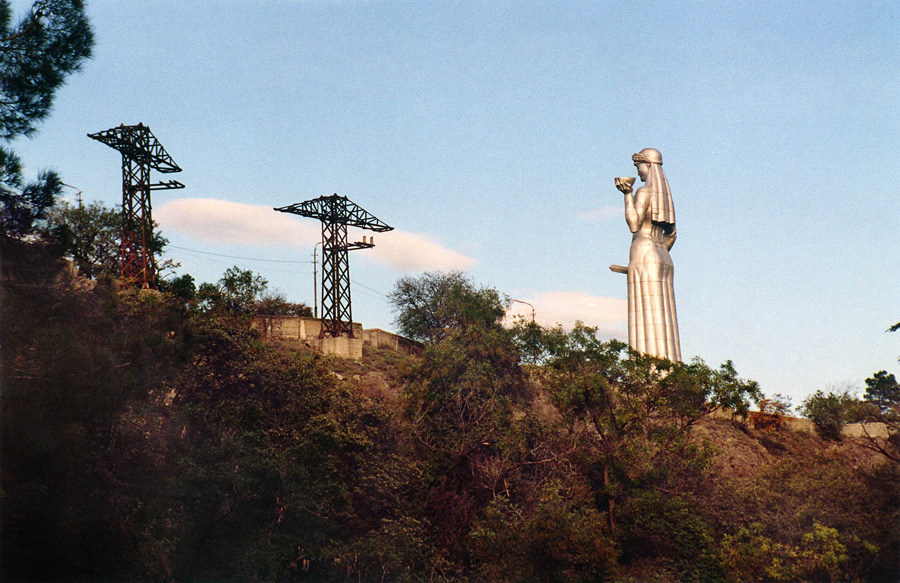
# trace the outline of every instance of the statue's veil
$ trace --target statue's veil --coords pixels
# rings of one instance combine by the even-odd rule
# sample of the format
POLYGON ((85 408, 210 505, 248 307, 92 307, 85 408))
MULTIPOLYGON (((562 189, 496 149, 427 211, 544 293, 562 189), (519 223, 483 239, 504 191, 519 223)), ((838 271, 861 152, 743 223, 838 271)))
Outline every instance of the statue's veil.
POLYGON ((644 188, 650 189, 651 195, 651 218, 653 222, 675 225, 675 217, 674 206, 672 197, 670 187, 665 174, 660 164, 651 163, 647 179, 644 188))
POLYGON ((662 167, 662 157, 660 152, 653 148, 646 148, 631 157, 636 164, 644 162, 650 164, 650 169, 644 187, 651 192, 651 218, 652 222, 668 224, 674 227, 675 223, 674 207, 670 187, 662 167))

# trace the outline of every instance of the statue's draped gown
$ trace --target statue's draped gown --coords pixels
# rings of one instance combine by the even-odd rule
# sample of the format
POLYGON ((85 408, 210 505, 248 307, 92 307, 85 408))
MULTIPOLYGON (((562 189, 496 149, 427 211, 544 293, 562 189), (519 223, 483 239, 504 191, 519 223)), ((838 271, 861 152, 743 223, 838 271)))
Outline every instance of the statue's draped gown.
POLYGON ((629 209, 632 203, 626 203, 626 219, 633 234, 627 273, 628 299, 629 344, 633 348, 643 353, 680 362, 681 356, 674 291, 674 267, 669 251, 675 239, 675 225, 674 208, 667 180, 660 164, 651 164, 646 183, 632 196, 633 208, 629 209))

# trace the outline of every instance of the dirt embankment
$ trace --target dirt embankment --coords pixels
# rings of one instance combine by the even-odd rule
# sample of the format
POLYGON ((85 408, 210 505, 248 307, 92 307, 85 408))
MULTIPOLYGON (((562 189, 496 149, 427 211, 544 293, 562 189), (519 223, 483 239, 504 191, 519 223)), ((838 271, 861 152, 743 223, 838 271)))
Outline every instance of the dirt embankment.
MULTIPOLYGON (((851 427, 838 442, 822 439, 816 434, 811 422, 805 419, 785 418, 762 429, 755 428, 752 423, 733 420, 727 415, 706 417, 695 426, 695 438, 708 441, 717 451, 712 466, 713 473, 731 478, 746 478, 755 475, 780 459, 788 457, 800 460, 811 460, 823 455, 839 459, 851 468, 874 468, 886 462, 885 458, 872 449, 870 440, 860 431, 851 427)), ((881 434, 868 427, 872 436, 881 434)))

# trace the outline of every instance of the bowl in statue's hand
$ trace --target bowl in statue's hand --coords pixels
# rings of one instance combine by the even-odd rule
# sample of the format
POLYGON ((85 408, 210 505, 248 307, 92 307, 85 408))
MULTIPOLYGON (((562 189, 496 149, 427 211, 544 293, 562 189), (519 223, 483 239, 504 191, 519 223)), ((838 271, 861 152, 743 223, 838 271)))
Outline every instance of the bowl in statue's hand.
POLYGON ((631 190, 636 180, 636 177, 616 177, 615 180, 615 184, 618 189, 623 192, 631 190))

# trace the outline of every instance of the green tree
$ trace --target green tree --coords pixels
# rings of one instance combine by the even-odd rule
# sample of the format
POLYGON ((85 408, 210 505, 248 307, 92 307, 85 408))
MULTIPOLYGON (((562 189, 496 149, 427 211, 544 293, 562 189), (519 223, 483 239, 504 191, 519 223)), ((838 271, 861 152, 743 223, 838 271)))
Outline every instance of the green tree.
POLYGON ((306 304, 288 302, 282 294, 270 291, 266 278, 235 266, 227 269, 217 284, 203 283, 198 290, 197 297, 202 310, 217 312, 226 312, 234 315, 245 316, 265 315, 274 316, 312 316, 311 310, 306 304))
POLYGON ((636 353, 619 341, 604 341, 597 336, 597 330, 579 323, 568 333, 560 327, 547 330, 526 329, 533 357, 544 365, 538 374, 576 439, 582 471, 590 478, 599 507, 605 511, 610 530, 620 542, 625 562, 633 565, 650 559, 677 571, 681 580, 719 580, 723 573, 711 528, 701 516, 693 515, 712 453, 710 448, 692 439, 691 431, 698 421, 719 407, 747 410, 750 400, 762 398, 757 383, 740 378, 730 361, 715 370, 698 360, 690 363, 676 363, 636 353))
MULTIPOLYGON (((96 202, 83 206, 73 206, 64 201, 59 201, 49 212, 47 218, 48 227, 61 234, 64 242, 66 255, 71 257, 80 274, 89 278, 95 278, 102 273, 115 277, 119 272, 122 213, 96 202)), ((153 231, 156 236, 159 231, 153 231)))
POLYGON ((510 466, 515 464, 516 454, 513 405, 524 389, 515 349, 505 331, 499 325, 487 328, 473 327, 451 333, 440 342, 427 347, 418 364, 410 374, 406 394, 416 436, 424 447, 423 456, 431 462, 432 482, 429 492, 429 516, 439 530, 442 544, 456 560, 464 556, 466 536, 481 509, 493 496, 497 481, 510 466), (500 475, 491 478, 492 472, 500 475))
POLYGON ((900 415, 900 383, 898 383, 894 375, 882 370, 876 373, 872 377, 865 379, 866 389, 864 397, 867 401, 871 402, 877 406, 882 413, 894 413, 900 415))
MULTIPOLYGON (((64 201, 59 201, 47 212, 45 217, 46 229, 61 245, 64 254, 72 259, 80 274, 89 278, 95 278, 102 274, 117 276, 119 272, 122 217, 120 209, 107 207, 98 201, 85 206, 74 206, 64 201)), ((154 223, 151 250, 156 257, 160 257, 168 242, 154 223)), ((164 270, 171 262, 161 262, 164 270)))
POLYGON ((11 26, 12 18, 10 1, 0 1, 0 94, 0 137, 9 140, 20 135, 30 135, 35 131, 37 124, 49 115, 55 93, 62 85, 68 75, 80 69, 84 61, 90 57, 93 45, 93 35, 82 2, 78 0, 39 0, 16 26, 11 26))
POLYGON ((826 393, 820 389, 803 401, 800 410, 801 414, 813 421, 819 434, 824 438, 836 441, 841 440, 843 426, 848 423, 852 423, 864 420, 868 416, 869 408, 855 396, 849 387, 838 390, 833 390, 826 393))
POLYGON ((431 343, 440 342, 450 331, 465 329, 471 326, 489 326, 497 323, 505 314, 509 301, 495 290, 487 288, 476 288, 461 272, 427 273, 417 278, 405 277, 400 279, 389 297, 397 315, 395 321, 401 333, 409 338, 431 343))
POLYGON ((527 583, 531 582, 566 583, 606 581, 616 570, 616 550, 612 540, 606 535, 603 517, 587 499, 572 495, 570 491, 560 491, 557 484, 547 483, 533 500, 523 500, 519 505, 504 497, 498 497, 491 501, 469 536, 469 540, 481 580, 499 583, 506 582, 527 583))
POLYGON ((287 301, 284 295, 278 292, 266 291, 257 302, 256 307, 256 312, 263 316, 288 316, 313 317, 312 309, 308 306, 302 303, 296 303, 287 301))
POLYGON ((202 310, 223 311, 245 314, 253 313, 255 304, 261 294, 267 289, 268 283, 262 276, 255 274, 251 271, 235 266, 227 269, 217 284, 204 283, 200 285, 197 295, 202 310))
POLYGON ((177 380, 169 425, 173 470, 163 487, 171 511, 164 519, 173 526, 166 536, 175 542, 170 555, 174 579, 227 581, 308 579, 327 581, 413 580, 439 559, 431 552, 430 529, 421 512, 424 500, 421 465, 413 457, 411 433, 395 411, 362 397, 329 371, 330 360, 315 356, 286 355, 263 343, 237 319, 208 312, 196 318, 194 359, 177 380))
MULTIPOLYGON (((55 93, 69 74, 77 70, 91 54, 93 36, 81 2, 77 0, 41 0, 35 3, 27 16, 16 26, 11 26, 12 14, 9 0, 1 0, 0 5, 0 138, 8 143, 17 136, 32 134, 40 121, 49 114, 55 93)), ((8 146, 0 146, 0 240, 21 240, 31 235, 61 191, 61 181, 54 171, 42 171, 36 181, 28 182, 23 178, 21 161, 8 146)))
POLYGON ((787 448, 756 472, 728 476, 719 474, 711 485, 713 491, 699 511, 714 523, 721 539, 720 549, 731 581, 755 582, 832 581, 894 581, 898 576, 896 519, 898 499, 896 470, 889 464, 867 468, 856 465, 861 459, 856 448, 835 446, 823 449, 789 431, 780 434, 787 448))
POLYGON ((194 277, 189 274, 184 274, 180 276, 160 280, 159 285, 160 291, 167 292, 186 300, 195 300, 197 293, 194 277))
POLYGON ((35 234, 36 230, 61 191, 63 185, 58 175, 51 171, 42 171, 34 182, 25 182, 19 158, 7 148, 0 147, 0 241, 21 241, 35 234))
POLYGON ((865 380, 866 386, 865 400, 872 405, 867 419, 883 423, 887 430, 888 435, 886 437, 869 434, 865 428, 868 438, 869 446, 893 462, 900 462, 900 385, 893 374, 889 374, 885 371, 880 371, 865 380))
POLYGON ((519 463, 513 408, 527 397, 516 348, 510 332, 500 324, 506 310, 499 293, 491 289, 477 288, 460 274, 428 274, 417 279, 403 278, 391 296, 404 334, 428 340, 423 356, 409 373, 405 392, 414 430, 432 470, 428 493, 428 517, 438 530, 440 545, 454 561, 465 561, 468 534, 481 511, 496 494, 497 483, 519 463))

